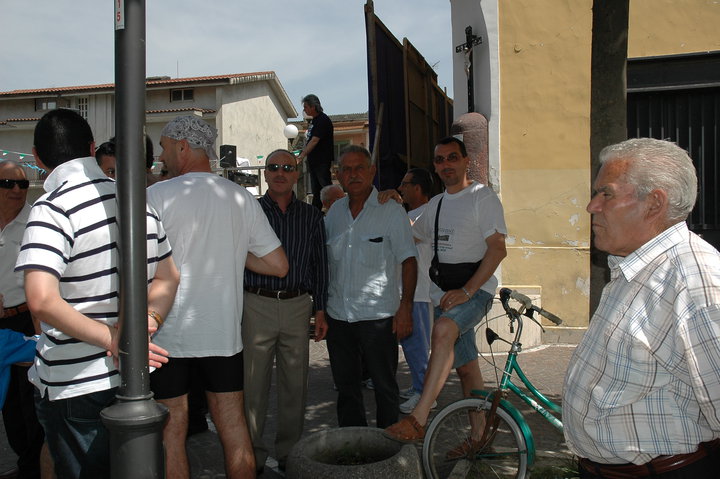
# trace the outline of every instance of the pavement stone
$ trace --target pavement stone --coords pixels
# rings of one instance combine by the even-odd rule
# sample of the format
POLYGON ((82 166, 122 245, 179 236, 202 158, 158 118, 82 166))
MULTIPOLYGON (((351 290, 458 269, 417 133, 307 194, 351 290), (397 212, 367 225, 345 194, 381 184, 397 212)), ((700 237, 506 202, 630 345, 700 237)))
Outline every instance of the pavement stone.
MULTIPOLYGON (((314 432, 337 426, 335 407, 336 393, 334 389, 325 341, 317 343, 311 341, 308 397, 304 437, 314 432)), ((564 375, 575 345, 545 345, 521 353, 518 359, 526 374, 545 395, 554 401, 560 402, 564 375)), ((512 396, 509 400, 520 409, 531 427, 538 452, 536 467, 559 464, 571 458, 562 434, 529 407, 512 396)), ((225 478, 222 451, 211 421, 209 430, 188 438, 188 451, 193 479, 216 479, 225 478)), ((492 389, 496 384, 505 360, 505 354, 495 354, 494 358, 496 366, 492 366, 492 357, 484 354, 479 361, 486 383, 486 389, 492 389)), ((439 398, 437 411, 462 397, 458 377, 453 371, 439 398)), ((278 426, 276 419, 277 406, 272 387, 264 438, 272 451, 273 438, 278 426)), ((7 443, 4 428, 0 421, 0 472, 10 469, 17 459, 7 443)), ((398 370, 398 381, 401 388, 408 387, 411 383, 410 374, 400 348, 400 362, 398 370)), ((375 405, 373 392, 366 389, 364 395, 369 425, 374 425, 375 405)), ((277 463, 270 457, 261 479, 273 479, 285 476, 277 469, 277 463)))

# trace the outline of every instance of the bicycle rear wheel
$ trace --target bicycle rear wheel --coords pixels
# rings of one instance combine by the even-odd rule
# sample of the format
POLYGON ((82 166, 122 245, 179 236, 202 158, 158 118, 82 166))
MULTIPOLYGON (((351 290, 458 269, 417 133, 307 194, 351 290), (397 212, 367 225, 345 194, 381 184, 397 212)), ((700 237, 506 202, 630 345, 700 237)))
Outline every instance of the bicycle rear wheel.
POLYGON ((423 446, 423 465, 427 476, 435 479, 456 478, 511 478, 522 479, 526 477, 528 454, 525 438, 520 427, 512 416, 500 405, 496 410, 497 429, 487 444, 483 445, 471 441, 473 429, 477 430, 491 406, 491 402, 478 398, 466 398, 451 404, 438 413, 430 423, 423 446))

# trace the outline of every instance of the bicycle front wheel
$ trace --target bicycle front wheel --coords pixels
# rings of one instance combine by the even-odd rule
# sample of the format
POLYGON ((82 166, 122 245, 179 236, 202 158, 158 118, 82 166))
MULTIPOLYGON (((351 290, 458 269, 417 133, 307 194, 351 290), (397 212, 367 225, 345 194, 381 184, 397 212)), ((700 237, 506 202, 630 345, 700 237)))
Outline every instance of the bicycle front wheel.
POLYGON ((473 437, 479 438, 478 430, 482 431, 491 403, 481 398, 465 398, 449 405, 438 413, 431 422, 428 428, 422 451, 424 469, 428 477, 436 479, 455 478, 510 478, 525 479, 527 470, 528 454, 525 438, 520 427, 512 416, 500 405, 496 410, 494 421, 497 427, 485 445, 473 440, 473 437))

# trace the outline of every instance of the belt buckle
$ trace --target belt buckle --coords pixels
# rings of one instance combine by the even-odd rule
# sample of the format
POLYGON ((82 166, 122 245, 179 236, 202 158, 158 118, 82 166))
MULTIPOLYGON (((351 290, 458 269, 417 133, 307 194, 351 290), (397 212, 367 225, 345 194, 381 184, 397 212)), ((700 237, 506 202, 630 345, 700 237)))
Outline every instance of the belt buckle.
POLYGON ((276 298, 277 300, 281 300, 283 298, 279 297, 281 296, 281 294, 285 291, 280 290, 276 291, 276 298))

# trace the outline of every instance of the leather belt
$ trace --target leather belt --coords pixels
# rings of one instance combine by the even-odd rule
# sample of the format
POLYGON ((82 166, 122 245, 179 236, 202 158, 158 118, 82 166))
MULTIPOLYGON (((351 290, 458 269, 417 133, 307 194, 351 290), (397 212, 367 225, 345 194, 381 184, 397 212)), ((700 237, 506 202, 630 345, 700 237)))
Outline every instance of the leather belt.
POLYGON ((641 465, 629 464, 601 464, 582 457, 579 461, 580 467, 590 473, 609 479, 633 479, 643 477, 648 477, 661 474, 682 468, 698 461, 710 455, 720 453, 720 438, 714 440, 702 443, 698 447, 696 451, 692 453, 664 456, 659 456, 646 463, 641 465))
POLYGON ((245 286, 245 290, 251 293, 261 296, 281 300, 295 298, 304 294, 306 294, 306 291, 300 290, 293 291, 281 290, 272 290, 254 287, 245 286))
POLYGON ((4 314, 3 318, 7 318, 19 315, 28 311, 29 309, 27 303, 23 303, 17 306, 9 308, 4 308, 4 314))

